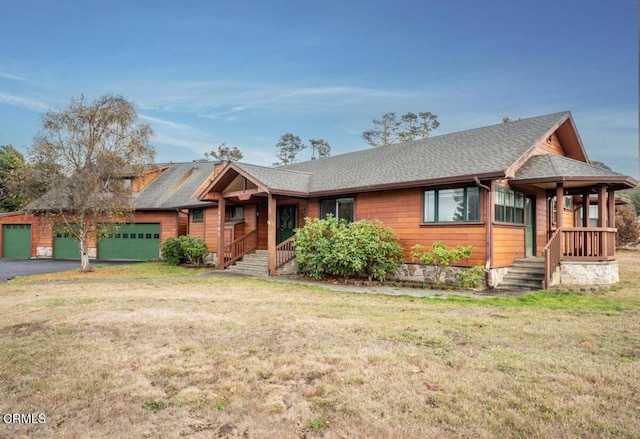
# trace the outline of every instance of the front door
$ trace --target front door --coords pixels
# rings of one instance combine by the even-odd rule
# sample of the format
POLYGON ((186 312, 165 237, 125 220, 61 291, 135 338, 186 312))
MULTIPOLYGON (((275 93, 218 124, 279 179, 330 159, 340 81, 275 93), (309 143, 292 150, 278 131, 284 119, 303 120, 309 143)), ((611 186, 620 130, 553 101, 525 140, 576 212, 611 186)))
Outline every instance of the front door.
POLYGON ((290 205, 288 206, 283 206, 277 207, 276 216, 277 245, 292 236, 293 236, 294 230, 297 226, 297 205, 290 205))
POLYGON ((535 198, 533 197, 527 196, 525 200, 525 222, 526 226, 525 239, 525 251, 526 257, 530 257, 535 256, 535 198))

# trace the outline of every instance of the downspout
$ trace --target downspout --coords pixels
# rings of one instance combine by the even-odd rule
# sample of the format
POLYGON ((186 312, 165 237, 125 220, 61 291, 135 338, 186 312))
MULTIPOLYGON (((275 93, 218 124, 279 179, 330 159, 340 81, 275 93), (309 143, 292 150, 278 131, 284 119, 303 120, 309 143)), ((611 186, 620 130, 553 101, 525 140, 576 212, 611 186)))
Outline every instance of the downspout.
MULTIPOLYGON (((486 260, 485 267, 488 273, 492 265, 492 237, 493 233, 492 208, 492 201, 491 196, 492 192, 490 187, 486 185, 482 184, 476 175, 474 178, 477 186, 487 190, 486 205, 486 260)), ((487 286, 492 287, 494 286, 489 284, 489 276, 487 273, 487 286)))

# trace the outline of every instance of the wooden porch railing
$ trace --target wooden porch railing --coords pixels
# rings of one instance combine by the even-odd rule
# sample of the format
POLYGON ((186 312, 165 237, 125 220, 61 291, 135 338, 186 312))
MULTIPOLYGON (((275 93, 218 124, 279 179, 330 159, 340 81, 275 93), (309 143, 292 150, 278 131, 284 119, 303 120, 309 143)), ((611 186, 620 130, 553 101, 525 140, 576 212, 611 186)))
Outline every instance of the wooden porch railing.
POLYGON ((276 270, 295 258, 295 248, 293 242, 295 236, 290 237, 276 246, 276 270))
POLYGON ((550 286, 551 276, 560 262, 562 254, 562 247, 561 230, 557 230, 551 237, 543 250, 543 255, 545 259, 545 271, 544 286, 547 290, 550 286))
POLYGON ((224 269, 232 264, 246 254, 255 251, 257 247, 257 232, 255 230, 229 243, 224 246, 224 261, 222 269, 224 269))
POLYGON ((545 260, 545 289, 550 287, 551 276, 562 260, 573 261, 606 261, 615 259, 615 242, 617 229, 613 228, 578 228, 565 228, 558 230, 553 234, 544 248, 543 253, 545 260))

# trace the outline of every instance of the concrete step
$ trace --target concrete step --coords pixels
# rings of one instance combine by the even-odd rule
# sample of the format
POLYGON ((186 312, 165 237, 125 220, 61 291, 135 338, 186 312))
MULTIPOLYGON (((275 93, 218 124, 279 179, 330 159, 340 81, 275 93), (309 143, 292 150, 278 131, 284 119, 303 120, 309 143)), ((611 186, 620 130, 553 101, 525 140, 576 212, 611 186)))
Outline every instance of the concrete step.
POLYGON ((544 258, 532 258, 526 258, 516 259, 506 275, 496 289, 501 290, 524 290, 535 291, 543 288, 543 283, 545 275, 545 262, 544 258))

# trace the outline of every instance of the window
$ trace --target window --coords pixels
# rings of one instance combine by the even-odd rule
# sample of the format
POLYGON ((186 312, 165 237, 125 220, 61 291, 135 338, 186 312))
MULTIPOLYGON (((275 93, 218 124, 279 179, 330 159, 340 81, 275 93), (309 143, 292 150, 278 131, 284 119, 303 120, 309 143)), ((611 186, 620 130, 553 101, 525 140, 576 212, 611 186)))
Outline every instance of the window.
POLYGON ((428 190, 424 192, 424 199, 423 222, 426 223, 451 222, 476 222, 480 221, 480 196, 478 187, 467 187, 463 188, 444 189, 428 190))
POLYGON ((243 219, 244 217, 244 211, 242 206, 227 206, 227 219, 230 220, 243 219))
POLYGON ((525 197, 523 193, 504 187, 496 187, 495 194, 495 221, 516 224, 524 224, 524 211, 525 197))
POLYGON ((131 190, 132 188, 132 178, 123 178, 122 181, 122 183, 125 189, 131 190))
POLYGON ((327 214, 331 214, 338 219, 344 219, 349 223, 354 221, 354 200, 353 196, 348 198, 343 198, 320 200, 320 218, 325 218, 327 214))
POLYGON ((564 199, 564 208, 567 209, 571 210, 573 207, 573 197, 571 196, 565 196, 564 199))
POLYGON ((197 209, 192 211, 192 221, 195 222, 203 222, 204 218, 204 210, 202 209, 197 209))

